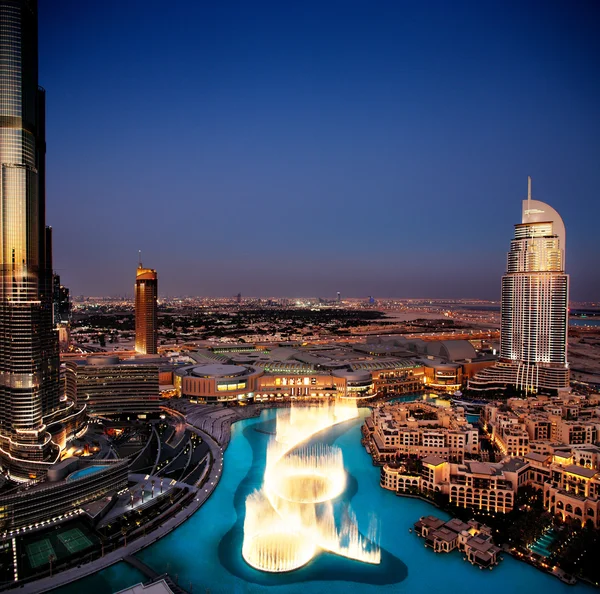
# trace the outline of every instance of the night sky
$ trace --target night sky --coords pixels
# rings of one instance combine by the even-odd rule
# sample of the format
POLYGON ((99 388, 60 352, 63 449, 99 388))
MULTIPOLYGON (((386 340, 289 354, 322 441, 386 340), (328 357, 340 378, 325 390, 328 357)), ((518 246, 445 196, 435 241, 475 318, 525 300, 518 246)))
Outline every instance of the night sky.
POLYGON ((553 205, 565 219, 572 300, 600 299, 600 3, 593 1, 487 2, 259 1, 124 0, 39 0, 40 84, 47 89, 47 223, 54 227, 54 265, 75 295, 132 295, 139 248, 146 266, 158 269, 160 295, 322 296, 433 297, 498 298, 514 224, 519 222, 529 174, 533 179, 533 197, 553 205))

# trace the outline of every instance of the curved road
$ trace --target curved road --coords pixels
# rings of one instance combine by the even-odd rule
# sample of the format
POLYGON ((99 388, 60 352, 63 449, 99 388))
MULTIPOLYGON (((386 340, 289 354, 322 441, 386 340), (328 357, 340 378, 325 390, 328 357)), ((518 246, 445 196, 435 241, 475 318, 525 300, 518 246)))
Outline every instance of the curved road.
MULTIPOLYGON (((28 583, 17 590, 24 594, 36 594, 49 591, 97 572, 111 565, 122 561, 125 556, 132 555, 155 542, 175 529, 201 507, 216 488, 221 477, 223 468, 223 454, 225 448, 206 432, 196 427, 195 424, 187 423, 186 427, 203 438, 209 447, 213 458, 213 462, 208 479, 204 484, 208 486, 202 489, 190 488, 196 490, 196 497, 194 501, 168 520, 158 528, 147 535, 137 538, 126 546, 107 553, 102 557, 89 563, 60 572, 55 575, 28 583)), ((208 424, 212 427, 218 428, 218 438, 226 446, 229 440, 231 422, 246 416, 234 414, 229 419, 229 427, 224 430, 222 420, 222 414, 217 414, 218 422, 208 424)), ((213 409, 200 416, 203 422, 213 413, 222 413, 223 409, 213 409)), ((192 417, 192 421, 198 421, 192 417)))

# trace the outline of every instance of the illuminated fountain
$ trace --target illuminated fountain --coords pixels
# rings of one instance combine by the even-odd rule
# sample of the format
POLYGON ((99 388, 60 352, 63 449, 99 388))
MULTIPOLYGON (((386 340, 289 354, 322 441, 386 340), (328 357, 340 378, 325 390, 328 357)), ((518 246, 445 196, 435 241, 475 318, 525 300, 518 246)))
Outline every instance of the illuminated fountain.
POLYGON ((378 565, 381 556, 377 541, 376 525, 372 523, 366 537, 359 532, 356 518, 350 509, 345 510, 340 522, 336 522, 332 500, 342 494, 346 486, 346 473, 344 469, 342 451, 337 447, 320 444, 301 447, 303 443, 319 432, 342 422, 359 417, 356 405, 353 400, 339 400, 334 403, 311 407, 292 407, 288 414, 278 410, 276 434, 268 445, 263 487, 247 497, 242 554, 247 563, 257 569, 269 572, 281 572, 294 570, 308 563, 319 550, 324 550, 349 558, 378 565))
MULTIPOLYGON (((295 503, 318 503, 328 501, 336 497, 342 493, 346 484, 346 475, 343 464, 343 458, 341 449, 320 445, 310 448, 303 448, 295 453, 273 459, 270 446, 267 456, 267 462, 264 480, 266 493, 269 498, 277 497, 295 503)), ((277 450, 278 444, 273 442, 277 450)))

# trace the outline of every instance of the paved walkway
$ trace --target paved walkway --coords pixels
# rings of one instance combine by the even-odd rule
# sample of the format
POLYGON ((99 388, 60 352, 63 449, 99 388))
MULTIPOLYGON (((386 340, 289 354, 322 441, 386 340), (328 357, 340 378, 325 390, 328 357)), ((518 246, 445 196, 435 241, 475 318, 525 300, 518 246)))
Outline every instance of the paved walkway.
POLYGON ((132 555, 157 541, 171 532, 198 510, 213 492, 221 478, 223 466, 223 448, 209 435, 193 426, 188 424, 187 428, 193 431, 202 437, 209 447, 213 458, 213 464, 206 485, 210 487, 198 491, 195 499, 188 505, 158 528, 147 535, 138 538, 123 547, 107 553, 102 557, 89 563, 63 571, 51 577, 44 578, 24 585, 17 590, 24 594, 36 594, 46 592, 95 573, 111 565, 122 561, 125 556, 132 555))
POLYGON ((187 487, 192 490, 196 490, 194 487, 181 482, 175 482, 170 479, 153 475, 149 475, 129 473, 129 481, 135 481, 136 485, 129 487, 127 491, 119 496, 117 501, 114 506, 109 512, 101 521, 99 526, 105 526, 118 517, 137 508, 146 508, 155 500, 166 497, 174 488, 182 488, 187 487), (154 487, 151 485, 154 481, 154 487))
POLYGON ((140 560, 133 556, 128 555, 123 558, 123 562, 124 561, 138 570, 150 580, 155 580, 160 576, 157 572, 147 565, 140 560))
POLYGON ((215 407, 215 405, 195 405, 187 404, 185 409, 188 423, 211 435, 219 444, 225 447, 228 445, 231 435, 231 425, 236 421, 256 416, 260 413, 263 407, 256 405, 239 408, 235 408, 215 407))

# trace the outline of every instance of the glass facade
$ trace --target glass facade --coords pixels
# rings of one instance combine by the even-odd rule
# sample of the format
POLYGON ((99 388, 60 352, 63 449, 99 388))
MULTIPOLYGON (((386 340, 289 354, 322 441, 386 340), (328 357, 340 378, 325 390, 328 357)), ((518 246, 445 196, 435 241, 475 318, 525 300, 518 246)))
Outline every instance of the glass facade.
POLYGON ((557 231, 556 227, 563 229, 562 219, 548 205, 535 201, 535 209, 531 208, 531 199, 524 202, 523 224, 516 225, 515 234, 507 260, 507 273, 502 280, 502 304, 501 359, 518 361, 528 364, 552 364, 566 366, 568 314, 568 277, 564 272, 564 232, 557 231), (528 213, 533 210, 545 221, 529 220, 528 213))
POLYGON ((22 480, 42 476, 58 455, 58 450, 52 443, 42 418, 59 408, 59 371, 58 340, 52 324, 51 230, 45 227, 45 92, 37 85, 37 3, 32 0, 0 0, 0 331, 0 464, 15 478, 22 480))
POLYGON ((510 384, 526 392, 549 391, 553 393, 568 388, 570 379, 567 357, 568 310, 569 298, 569 276, 564 272, 566 235, 564 223, 557 211, 547 204, 531 198, 531 179, 529 179, 528 198, 522 202, 522 223, 515 225, 515 232, 507 258, 507 273, 502 277, 500 360, 495 366, 482 370, 469 381, 469 389, 481 391, 501 389, 510 384))

